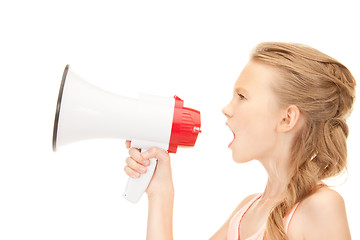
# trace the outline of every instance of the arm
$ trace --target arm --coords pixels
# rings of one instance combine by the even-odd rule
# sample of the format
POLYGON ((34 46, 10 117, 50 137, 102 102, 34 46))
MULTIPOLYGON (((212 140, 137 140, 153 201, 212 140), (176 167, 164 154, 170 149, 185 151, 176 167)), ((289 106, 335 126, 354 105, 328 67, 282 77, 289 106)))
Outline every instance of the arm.
POLYGON ((169 196, 162 197, 149 199, 148 215, 147 236, 147 240, 168 240, 173 239, 173 197, 169 196))
MULTIPOLYGON (((139 177, 143 172, 141 169, 148 165, 147 160, 154 158, 158 159, 158 162, 156 170, 146 191, 148 198, 148 217, 147 240, 168 240, 173 239, 172 224, 173 212, 174 190, 173 186, 169 154, 163 150, 158 148, 152 148, 145 152, 141 153, 138 149, 130 148, 129 153, 130 157, 126 159, 127 165, 124 170, 130 177, 139 177)), ((127 146, 129 149, 130 145, 127 141, 127 146)))
POLYGON ((144 159, 157 158, 158 162, 157 168, 151 181, 146 192, 148 196, 148 217, 147 240, 168 240, 173 239, 173 213, 174 191, 170 161, 169 153, 157 148, 153 148, 148 151, 142 154, 144 159))

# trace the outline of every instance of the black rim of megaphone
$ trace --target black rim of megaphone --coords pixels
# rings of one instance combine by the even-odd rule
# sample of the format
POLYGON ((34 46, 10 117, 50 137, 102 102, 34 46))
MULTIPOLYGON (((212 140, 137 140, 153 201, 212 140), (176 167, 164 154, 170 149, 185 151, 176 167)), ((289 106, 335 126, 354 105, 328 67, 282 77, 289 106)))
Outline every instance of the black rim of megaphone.
POLYGON ((58 97, 56 109, 56 113, 55 118, 53 132, 53 139, 52 143, 53 151, 56 151, 56 147, 57 137, 58 127, 60 112, 62 99, 65 83, 67 77, 68 71, 70 67, 68 63, 65 68, 63 74, 59 92, 58 97))

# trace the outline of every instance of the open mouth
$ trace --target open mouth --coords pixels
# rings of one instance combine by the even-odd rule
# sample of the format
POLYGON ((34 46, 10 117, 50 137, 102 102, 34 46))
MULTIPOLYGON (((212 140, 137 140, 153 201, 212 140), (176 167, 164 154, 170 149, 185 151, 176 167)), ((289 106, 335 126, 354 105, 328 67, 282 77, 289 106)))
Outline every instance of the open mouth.
POLYGON ((228 124, 226 122, 226 124, 229 128, 233 135, 233 139, 228 146, 229 148, 231 146, 235 139, 235 134, 228 124))

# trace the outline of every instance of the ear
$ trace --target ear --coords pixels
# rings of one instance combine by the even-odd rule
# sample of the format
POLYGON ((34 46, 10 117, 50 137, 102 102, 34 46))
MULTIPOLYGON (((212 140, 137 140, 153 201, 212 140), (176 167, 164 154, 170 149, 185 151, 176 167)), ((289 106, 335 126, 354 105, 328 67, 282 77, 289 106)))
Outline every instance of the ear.
POLYGON ((281 116, 281 120, 278 126, 278 131, 281 132, 288 132, 294 129, 300 128, 299 127, 300 124, 301 126, 301 117, 302 119, 301 113, 298 107, 294 105, 290 105, 284 110, 281 116))

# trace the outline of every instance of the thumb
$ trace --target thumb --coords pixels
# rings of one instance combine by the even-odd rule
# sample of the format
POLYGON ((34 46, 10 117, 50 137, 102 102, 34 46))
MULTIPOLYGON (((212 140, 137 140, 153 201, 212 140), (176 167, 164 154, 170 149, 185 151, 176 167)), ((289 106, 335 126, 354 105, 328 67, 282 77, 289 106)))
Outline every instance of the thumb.
POLYGON ((150 159, 154 158, 158 159, 158 163, 165 163, 170 161, 170 157, 168 153, 164 150, 157 147, 153 147, 148 150, 142 153, 141 154, 144 159, 150 159))

